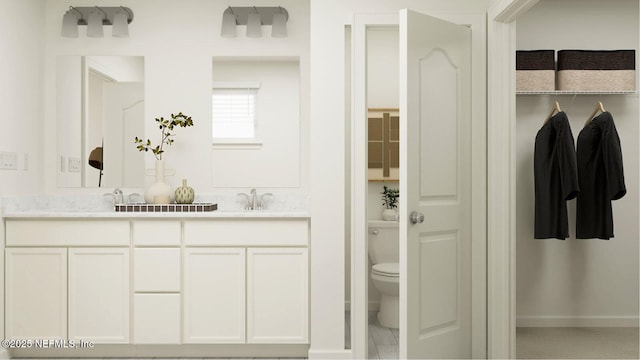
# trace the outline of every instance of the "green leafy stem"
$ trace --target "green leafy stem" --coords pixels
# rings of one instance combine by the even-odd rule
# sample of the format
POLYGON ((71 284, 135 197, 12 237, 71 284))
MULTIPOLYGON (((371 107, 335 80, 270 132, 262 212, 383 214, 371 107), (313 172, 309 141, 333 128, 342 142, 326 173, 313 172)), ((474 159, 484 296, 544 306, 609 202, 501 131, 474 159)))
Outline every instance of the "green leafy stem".
POLYGON ((161 160, 164 152, 163 147, 166 144, 170 146, 174 141, 173 137, 175 136, 173 131, 176 126, 183 127, 193 126, 193 122, 192 118, 179 112, 177 115, 171 114, 171 119, 165 119, 162 117, 154 119, 158 124, 161 131, 161 140, 159 145, 153 146, 151 140, 147 139, 146 142, 140 138, 136 137, 134 141, 138 150, 147 152, 147 151, 151 150, 156 158, 156 159, 161 160))

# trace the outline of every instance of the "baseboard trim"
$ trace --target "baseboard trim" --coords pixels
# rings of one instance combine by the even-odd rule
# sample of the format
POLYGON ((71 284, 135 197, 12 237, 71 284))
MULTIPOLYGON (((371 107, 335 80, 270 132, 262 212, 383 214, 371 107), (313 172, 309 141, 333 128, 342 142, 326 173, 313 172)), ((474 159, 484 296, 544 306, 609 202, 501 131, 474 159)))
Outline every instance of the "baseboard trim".
POLYGON ((308 353, 308 359, 311 360, 317 359, 320 360, 325 359, 330 360, 334 360, 353 359, 353 354, 352 350, 314 350, 310 349, 308 353))
POLYGON ((639 327, 639 316, 518 316, 516 319, 516 326, 519 327, 639 327))

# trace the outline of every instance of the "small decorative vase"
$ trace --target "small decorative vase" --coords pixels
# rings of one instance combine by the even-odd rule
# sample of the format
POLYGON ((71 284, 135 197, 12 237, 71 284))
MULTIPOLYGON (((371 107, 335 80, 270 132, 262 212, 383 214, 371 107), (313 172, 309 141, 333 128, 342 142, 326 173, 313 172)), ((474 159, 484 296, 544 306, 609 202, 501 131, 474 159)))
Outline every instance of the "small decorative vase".
POLYGON ((146 188, 144 197, 146 203, 155 204, 167 204, 173 202, 173 197, 174 193, 169 185, 165 181, 165 173, 164 160, 156 160, 155 177, 155 182, 146 188))
POLYGON ((182 186, 178 187, 175 191, 175 202, 179 204, 189 204, 193 203, 195 194, 193 188, 187 186, 187 180, 183 178, 182 182, 182 186))
POLYGON ((397 213, 395 209, 384 209, 382 213, 382 216, 383 220, 388 221, 396 221, 397 219, 397 213))

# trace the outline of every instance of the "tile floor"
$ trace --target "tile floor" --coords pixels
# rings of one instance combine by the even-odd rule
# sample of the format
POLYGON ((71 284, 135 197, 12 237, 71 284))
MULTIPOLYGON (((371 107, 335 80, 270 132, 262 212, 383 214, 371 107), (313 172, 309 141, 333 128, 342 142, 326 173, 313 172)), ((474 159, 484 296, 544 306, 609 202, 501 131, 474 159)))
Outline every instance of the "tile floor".
MULTIPOLYGON (((399 355, 399 333, 398 329, 392 329, 383 327, 378 323, 377 316, 377 311, 369 311, 368 338, 368 359, 398 359, 399 355)), ((350 312, 345 312, 345 338, 346 349, 350 348, 350 312)))

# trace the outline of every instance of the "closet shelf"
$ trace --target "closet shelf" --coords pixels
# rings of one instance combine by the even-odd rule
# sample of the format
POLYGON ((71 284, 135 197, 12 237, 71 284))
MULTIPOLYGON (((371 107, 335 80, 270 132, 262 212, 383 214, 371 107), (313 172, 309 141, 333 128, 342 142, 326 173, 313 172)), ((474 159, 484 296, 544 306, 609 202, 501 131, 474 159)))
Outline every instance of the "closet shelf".
POLYGON ((582 91, 564 90, 560 90, 546 91, 543 90, 539 91, 516 91, 516 95, 636 95, 640 93, 638 90, 630 90, 608 91, 582 91))

